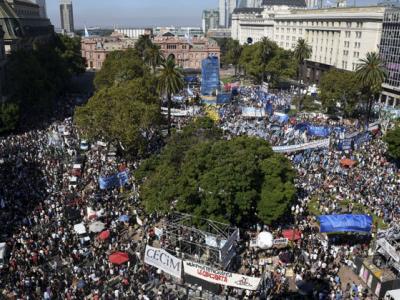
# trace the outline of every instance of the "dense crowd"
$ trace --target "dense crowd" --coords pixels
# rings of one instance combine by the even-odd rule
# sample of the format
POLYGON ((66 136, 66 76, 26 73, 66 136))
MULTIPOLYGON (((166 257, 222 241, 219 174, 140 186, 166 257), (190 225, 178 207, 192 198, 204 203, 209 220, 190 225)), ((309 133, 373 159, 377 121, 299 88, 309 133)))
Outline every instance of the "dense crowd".
MULTIPOLYGON (((99 189, 99 176, 106 177, 128 169, 131 174, 140 162, 121 160, 112 147, 101 142, 82 148, 80 135, 70 119, 53 122, 48 128, 0 138, 0 219, 3 223, 0 242, 5 241, 10 254, 6 265, 0 271, 0 283, 1 297, 12 299, 114 299, 183 299, 189 292, 170 277, 143 263, 141 257, 149 236, 148 231, 161 219, 154 216, 148 216, 140 210, 138 188, 131 180, 124 188, 99 189), (129 262, 118 264, 110 262, 109 256, 117 252, 127 253, 129 262), (101 230, 92 230, 94 222, 102 225, 101 230), (77 230, 76 224, 83 224, 83 230, 77 230)), ((315 203, 321 213, 357 212, 362 206, 366 213, 373 213, 389 226, 400 221, 400 210, 397 203, 400 198, 399 169, 385 158, 386 146, 377 136, 354 150, 340 151, 334 148, 308 150, 288 155, 293 162, 299 175, 296 180, 299 198, 292 208, 294 219, 267 229, 278 237, 289 221, 302 233, 291 248, 275 249, 267 252, 258 250, 243 243, 239 272, 251 276, 262 277, 264 294, 228 288, 227 293, 240 299, 254 299, 258 297, 284 297, 289 288, 289 265, 299 290, 311 292, 318 299, 372 299, 368 291, 354 283, 342 283, 338 272, 344 266, 352 267, 351 257, 367 255, 369 239, 364 236, 355 236, 328 240, 318 232, 315 219, 309 212, 310 203, 315 203), (356 161, 355 165, 347 168, 340 163, 344 157, 356 161), (278 263, 261 264, 260 260, 277 256, 278 263)), ((274 145, 292 145, 317 139, 294 129, 296 124, 303 122, 334 127, 343 126, 348 134, 359 130, 358 124, 325 119, 317 115, 303 114, 284 122, 271 118, 242 118, 239 107, 244 103, 224 105, 220 125, 228 137, 244 134, 258 136, 269 141, 274 145)), ((283 92, 272 95, 274 110, 285 109, 292 103, 290 94, 283 92)), ((257 91, 243 89, 240 101, 248 102, 257 95, 257 91)), ((190 117, 174 117, 174 127, 180 129, 189 121, 190 117)), ((338 133, 331 132, 331 138, 338 139, 338 133)), ((243 242, 252 239, 246 234, 243 242)))

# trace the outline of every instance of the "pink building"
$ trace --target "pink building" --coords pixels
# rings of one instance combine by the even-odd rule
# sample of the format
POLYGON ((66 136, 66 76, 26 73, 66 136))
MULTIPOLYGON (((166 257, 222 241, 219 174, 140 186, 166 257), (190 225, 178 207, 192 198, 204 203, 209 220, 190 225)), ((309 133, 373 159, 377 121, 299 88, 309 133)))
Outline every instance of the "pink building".
POLYGON ((88 69, 100 70, 108 54, 113 51, 120 50, 125 50, 131 48, 133 48, 136 40, 132 39, 126 38, 119 34, 114 34, 109 37, 94 37, 82 38, 81 43, 81 49, 82 55, 86 60, 86 65, 88 69))
POLYGON ((210 56, 216 56, 220 59, 220 49, 218 45, 214 40, 206 38, 200 37, 194 37, 189 39, 175 36, 169 33, 167 33, 161 36, 156 36, 154 39, 154 43, 160 46, 163 53, 165 57, 173 55, 177 63, 183 68, 200 69, 202 60, 210 56))

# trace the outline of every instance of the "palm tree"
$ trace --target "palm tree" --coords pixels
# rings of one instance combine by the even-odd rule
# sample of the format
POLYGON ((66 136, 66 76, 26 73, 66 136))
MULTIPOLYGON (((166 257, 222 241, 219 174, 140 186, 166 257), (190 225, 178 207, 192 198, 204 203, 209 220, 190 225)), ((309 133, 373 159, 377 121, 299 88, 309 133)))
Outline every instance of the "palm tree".
POLYGON ((160 73, 158 77, 158 84, 157 88, 160 95, 166 95, 168 102, 168 135, 172 134, 171 133, 171 114, 172 94, 176 93, 183 89, 184 85, 183 74, 181 69, 176 65, 175 60, 171 55, 167 59, 163 59, 161 63, 161 68, 160 73))
POLYGON ((159 46, 155 44, 150 45, 152 46, 147 47, 144 51, 144 58, 145 62, 149 64, 152 68, 153 70, 153 74, 155 74, 156 68, 156 67, 160 65, 162 60, 162 54, 159 46))
POLYGON ((373 102, 376 95, 380 92, 382 84, 385 80, 387 76, 387 71, 382 61, 379 56, 376 52, 368 52, 365 58, 360 60, 360 64, 358 66, 356 70, 356 77, 363 91, 363 94, 367 97, 368 101, 368 110, 367 114, 366 123, 368 124, 372 107, 373 102))
POLYGON ((304 64, 305 60, 311 57, 312 53, 312 49, 310 45, 305 40, 301 38, 297 42, 296 46, 294 50, 294 56, 298 64, 297 74, 297 78, 299 82, 300 81, 302 72, 301 71, 304 64))
POLYGON ((265 37, 264 36, 260 42, 261 49, 260 47, 260 53, 262 65, 262 82, 263 84, 264 80, 266 66, 268 62, 273 55, 274 50, 275 46, 276 46, 274 42, 272 42, 269 38, 265 37))
POLYGON ((135 48, 143 59, 144 55, 145 50, 153 45, 153 43, 151 40, 149 35, 141 35, 135 44, 135 48))

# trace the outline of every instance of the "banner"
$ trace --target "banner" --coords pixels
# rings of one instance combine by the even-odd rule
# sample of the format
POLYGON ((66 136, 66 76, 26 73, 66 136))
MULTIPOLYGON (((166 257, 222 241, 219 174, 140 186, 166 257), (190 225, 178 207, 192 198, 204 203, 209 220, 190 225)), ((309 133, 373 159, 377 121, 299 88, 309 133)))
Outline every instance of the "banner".
POLYGON ((329 148, 330 143, 330 139, 328 138, 329 139, 325 139, 302 144, 286 146, 278 146, 272 147, 273 151, 279 153, 287 153, 299 151, 308 149, 321 148, 329 148))
POLYGON ((273 242, 273 246, 286 246, 288 245, 288 241, 290 241, 286 238, 280 238, 278 239, 274 239, 273 242))
POLYGON ((250 277, 239 274, 232 273, 220 270, 201 264, 189 261, 184 261, 184 270, 185 274, 213 283, 228 286, 244 289, 251 290, 257 290, 261 280, 261 278, 250 277))
POLYGON ((147 245, 145 250, 144 261, 145 263, 155 267, 177 278, 181 279, 182 267, 182 260, 177 258, 169 253, 163 249, 151 247, 152 246, 147 245))
POLYGON ((308 125, 307 131, 309 135, 314 136, 325 137, 329 136, 330 132, 330 130, 328 127, 322 126, 316 126, 310 125, 309 127, 308 125))
POLYGON ((129 174, 128 170, 124 170, 124 171, 118 173, 114 175, 106 177, 99 177, 99 183, 100 189, 108 189, 125 185, 128 182, 129 178, 129 174))

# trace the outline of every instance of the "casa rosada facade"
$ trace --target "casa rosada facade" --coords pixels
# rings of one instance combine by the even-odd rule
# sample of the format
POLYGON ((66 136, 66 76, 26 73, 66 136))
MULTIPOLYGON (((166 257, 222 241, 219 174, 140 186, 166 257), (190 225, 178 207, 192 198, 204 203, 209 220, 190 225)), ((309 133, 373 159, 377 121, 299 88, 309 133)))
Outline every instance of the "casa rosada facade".
POLYGON ((162 52, 165 57, 173 56, 179 66, 185 69, 201 69, 201 61, 209 56, 215 56, 220 58, 220 49, 215 41, 207 38, 202 37, 184 38, 172 36, 167 36, 156 36, 154 39, 154 43, 160 46, 162 52))
MULTIPOLYGON (((201 61, 209 56, 216 56, 220 59, 220 48, 214 40, 202 37, 196 37, 190 38, 171 36, 156 36, 153 40, 154 43, 160 46, 162 52, 165 57, 173 56, 179 66, 185 69, 201 69, 201 61)), ((97 70, 101 69, 104 62, 109 53, 113 51, 133 48, 136 40, 134 39, 125 38, 119 35, 114 34, 110 37, 95 37, 83 38, 81 42, 82 55, 86 60, 87 68, 97 70)))

